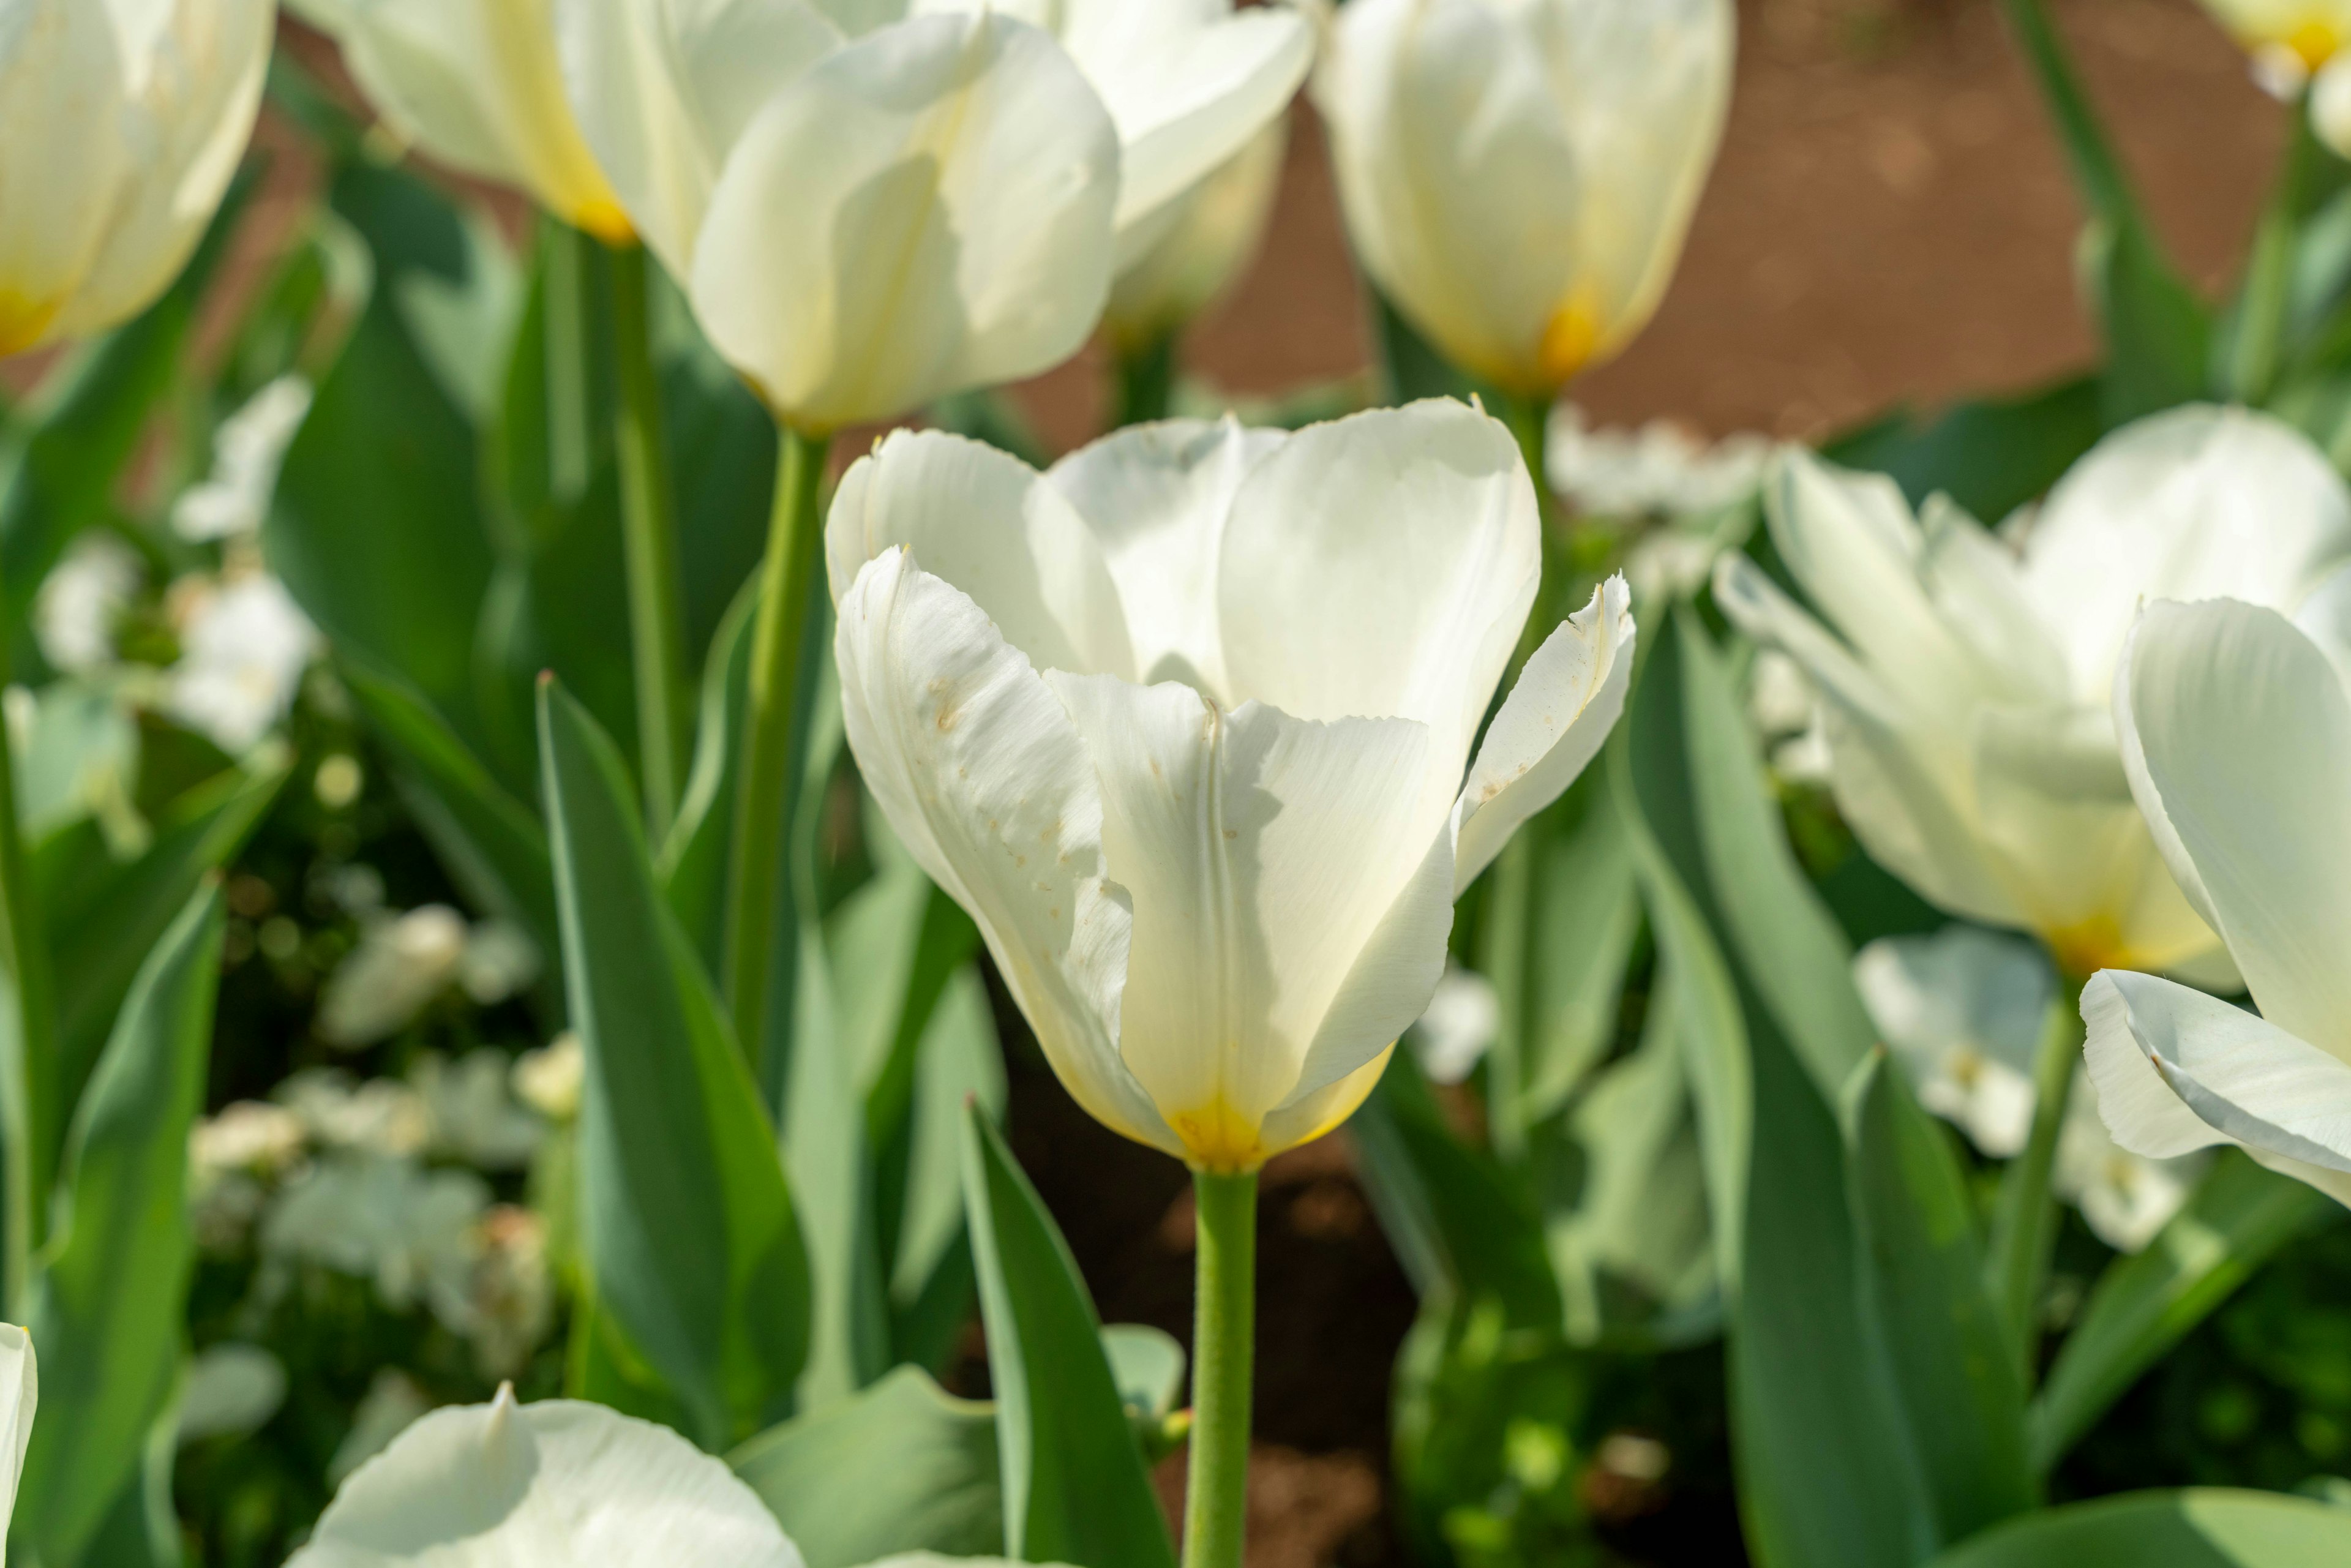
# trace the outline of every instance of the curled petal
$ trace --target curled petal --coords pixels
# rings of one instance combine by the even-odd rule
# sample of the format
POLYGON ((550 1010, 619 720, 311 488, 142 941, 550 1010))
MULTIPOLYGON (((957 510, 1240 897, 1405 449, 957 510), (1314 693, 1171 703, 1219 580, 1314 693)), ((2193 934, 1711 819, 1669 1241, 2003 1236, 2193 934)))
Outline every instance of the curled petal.
POLYGON ((1485 736, 1456 809, 1456 896, 1492 861, 1519 825, 1559 798, 1595 756, 1624 710, 1634 659, 1635 633, 1629 588, 1620 574, 1595 590, 1590 604, 1559 626, 1531 658, 1485 736))
POLYGON ((1182 1148, 1119 1055, 1119 1018, 1132 920, 1125 891, 1111 883, 1102 851, 1102 806, 1092 761, 1068 715, 1026 657, 1007 643, 972 600, 892 548, 865 566, 841 599, 835 646, 846 731, 866 785, 923 869, 971 915, 1057 1073, 1088 1113, 1127 1136, 1179 1153, 1182 1148))

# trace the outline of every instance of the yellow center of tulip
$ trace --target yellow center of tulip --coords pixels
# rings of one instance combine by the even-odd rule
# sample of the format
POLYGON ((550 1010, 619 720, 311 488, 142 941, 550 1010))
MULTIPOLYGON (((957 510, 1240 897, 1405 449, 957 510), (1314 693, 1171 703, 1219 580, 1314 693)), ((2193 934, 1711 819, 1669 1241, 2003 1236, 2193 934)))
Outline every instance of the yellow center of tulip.
POLYGON ((1557 308, 1546 324, 1537 352, 1537 374, 1541 391, 1556 392, 1593 361, 1600 349, 1604 326, 1595 291, 1588 282, 1580 282, 1557 308))
POLYGON ((1170 1116, 1169 1124, 1186 1146, 1188 1162, 1201 1169, 1223 1175, 1255 1170, 1264 1164, 1268 1152, 1262 1147, 1260 1125, 1241 1116, 1221 1094, 1200 1110, 1170 1116))
POLYGON ((2292 25, 2279 41, 2299 57, 2307 70, 2314 74, 2345 47, 2346 40, 2344 28, 2340 23, 2321 16, 2306 16, 2292 25))
POLYGON ((597 199, 584 204, 572 218, 575 226, 607 245, 617 246, 635 243, 636 235, 629 217, 617 203, 607 199, 597 199))
POLYGON ((2102 914, 2078 923, 2045 933, 2045 939, 2062 971, 2072 979, 2084 979, 2105 968, 2126 969, 2142 967, 2124 943, 2117 920, 2110 915, 2102 914))
POLYGON ((33 300, 7 287, 0 287, 0 360, 29 349, 39 342, 54 321, 60 307, 57 300, 33 300))

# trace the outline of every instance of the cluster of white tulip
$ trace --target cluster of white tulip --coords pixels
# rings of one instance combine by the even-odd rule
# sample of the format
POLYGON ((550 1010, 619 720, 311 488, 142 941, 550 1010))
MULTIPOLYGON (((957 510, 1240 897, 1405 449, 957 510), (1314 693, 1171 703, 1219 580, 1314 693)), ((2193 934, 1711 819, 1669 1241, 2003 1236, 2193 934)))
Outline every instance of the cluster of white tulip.
POLYGON ((2277 97, 2294 102, 2306 98, 2312 129, 2332 150, 2351 157, 2351 5, 2343 0, 2204 0, 2208 9, 2250 54, 2257 81, 2277 97))

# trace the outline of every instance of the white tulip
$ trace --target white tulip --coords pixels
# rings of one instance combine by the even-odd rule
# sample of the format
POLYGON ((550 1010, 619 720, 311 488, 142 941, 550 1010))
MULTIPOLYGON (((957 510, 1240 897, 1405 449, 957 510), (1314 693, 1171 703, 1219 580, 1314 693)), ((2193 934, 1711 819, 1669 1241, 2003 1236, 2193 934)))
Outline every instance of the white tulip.
POLYGON ((162 292, 181 270, 223 197, 246 144, 257 111, 273 33, 275 5, 267 0, 0 0, 0 359, 49 341, 96 333, 135 315, 162 292))
POLYGON ((336 37, 354 79, 393 131, 438 160, 464 172, 522 190, 551 214, 612 244, 632 239, 630 222, 582 136, 567 98, 554 33, 553 0, 340 0, 307 7, 310 18, 336 37))
MULTIPOLYGON (((37 1358, 30 1334, 22 1327, 0 1323, 0 1538, 13 1514, 21 1471, 33 1427, 37 1402, 37 1358)), ((0 1564, 5 1564, 5 1546, 0 1546, 0 1564)))
POLYGON ((2227 944, 2261 1013, 2145 975, 2113 970, 2095 977, 2082 998, 2089 1062, 2105 1121, 2122 1148, 2158 1157, 2235 1141, 2258 1159, 2351 1202, 2351 574, 2343 575, 2305 607, 2302 630, 2272 610, 2231 601, 2148 606, 2115 684, 2116 716, 2133 792, 2180 885, 2227 944))
POLYGON ((2264 72, 2290 83, 2318 71, 2351 42, 2351 0, 2203 0, 2207 9, 2252 55, 2264 72))
POLYGON ((1717 603, 1748 632, 1797 657, 1819 688, 1838 806, 1869 852, 1930 901, 1966 917, 2036 933, 2072 975, 2124 966, 2229 978, 2220 942, 2173 883, 2130 797, 2106 697, 2131 620, 2143 598, 2229 595, 2288 608, 2300 604, 2331 565, 2351 557, 2351 495, 2320 452, 2283 423, 2247 411, 2184 408, 2110 435, 2052 491, 2017 552, 1939 497, 1916 518, 1891 479, 1841 471, 1797 452, 1785 456, 1766 493, 1771 539, 1828 626, 1800 611, 1746 557, 1727 557, 1716 572, 1717 603))
POLYGON ((1471 763, 1470 748, 1532 604, 1541 567, 1535 491, 1507 428, 1459 403, 1426 402, 1289 434, 1188 422, 1140 426, 1082 449, 1041 476, 998 451, 937 433, 894 434, 848 473, 826 536, 847 732, 867 784, 923 868, 972 914, 1059 1076, 1097 1120, 1209 1170, 1244 1171, 1331 1128, 1357 1106, 1443 975, 1453 900, 1525 819, 1557 797, 1592 758, 1623 707, 1634 632, 1625 585, 1614 579, 1536 652, 1471 763))
POLYGON ((721 1460, 705 1454, 667 1428, 573 1400, 519 1405, 507 1388, 490 1405, 443 1408, 416 1420, 346 1480, 289 1568, 392 1568, 401 1563, 448 1568, 578 1568, 581 1564, 659 1563, 691 1568, 801 1568, 802 1559, 763 1503, 721 1460))
POLYGON ((1165 230, 1113 282, 1103 319, 1110 340, 1124 353, 1144 351, 1207 309, 1236 280, 1259 248, 1277 193, 1288 144, 1287 121, 1277 117, 1231 159, 1176 204, 1176 210, 1165 230))
POLYGON ((638 231, 688 291, 709 339, 785 423, 811 434, 897 415, 954 391, 1037 373, 1075 352, 1098 319, 1109 287, 1119 178, 1118 131, 1092 87, 1050 34, 990 11, 898 21, 853 39, 813 0, 716 0, 687 9, 653 0, 555 0, 567 84, 584 132, 638 231))
POLYGON ((1737 26, 1732 0, 1354 0, 1342 10, 1316 95, 1329 127, 1342 201, 1357 255, 1373 279, 1418 330, 1452 361, 1517 395, 1550 395, 1582 370, 1616 354, 1651 318, 1664 295, 1727 120, 1737 26))

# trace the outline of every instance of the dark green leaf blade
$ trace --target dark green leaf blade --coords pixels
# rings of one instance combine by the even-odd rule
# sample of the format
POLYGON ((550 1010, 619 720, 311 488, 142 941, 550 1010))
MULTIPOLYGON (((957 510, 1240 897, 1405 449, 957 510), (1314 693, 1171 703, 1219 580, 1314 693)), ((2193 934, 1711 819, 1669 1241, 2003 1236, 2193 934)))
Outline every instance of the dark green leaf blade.
POLYGON ((1931 1568, 2333 1568, 2351 1559, 2351 1511, 2281 1494, 2217 1489, 2141 1492, 2038 1512, 1995 1529, 1932 1560, 1931 1568))
POLYGON ((992 1124, 974 1106, 965 1117, 964 1166, 968 1221, 979 1281, 998 1416, 1004 1492, 1005 1551, 1021 1560, 1070 1563, 1075 1568, 1175 1568, 1174 1552, 1100 1340, 1101 1324, 1067 1245, 992 1124))
POLYGON ((40 1353, 45 1399, 26 1460, 14 1529, 45 1562, 68 1568, 78 1563, 141 1467, 152 1428, 167 1404, 179 1366, 193 1243, 185 1201, 188 1134, 204 1098, 223 928, 223 904, 216 886, 207 886, 186 904, 139 970, 74 1124, 66 1163, 68 1219, 34 1291, 30 1315, 40 1353))

